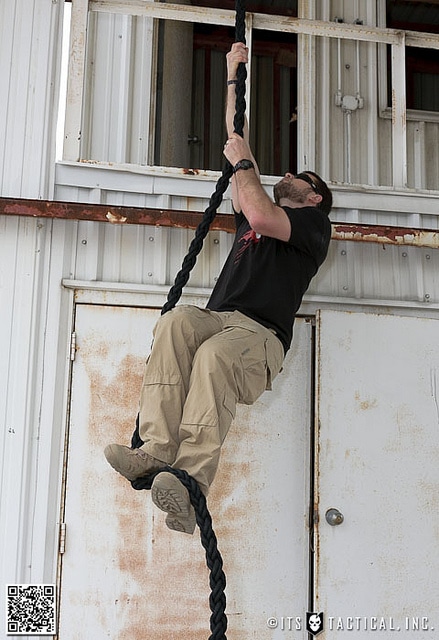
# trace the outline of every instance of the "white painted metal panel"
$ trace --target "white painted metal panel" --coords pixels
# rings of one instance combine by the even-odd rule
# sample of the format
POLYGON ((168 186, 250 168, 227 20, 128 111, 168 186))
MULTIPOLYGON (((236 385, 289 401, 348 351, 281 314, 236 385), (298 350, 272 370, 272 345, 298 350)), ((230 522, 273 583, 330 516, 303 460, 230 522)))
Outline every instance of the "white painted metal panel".
MULTIPOLYGON (((438 172, 437 161, 436 145, 439 128, 438 115, 414 110, 406 114, 404 48, 393 42, 394 56, 394 117, 387 102, 387 50, 371 42, 360 42, 358 50, 355 40, 331 38, 329 43, 323 38, 317 38, 316 49, 318 94, 317 119, 319 126, 316 142, 316 169, 332 181, 359 184, 404 186, 436 189, 438 172), (356 96, 358 88, 363 101, 363 108, 354 110, 350 115, 335 103, 336 94, 356 96), (432 139, 416 135, 417 130, 428 123, 432 139), (432 163, 422 161, 426 153, 430 155, 432 163), (347 171, 348 159, 350 163, 350 177, 347 171)), ((385 2, 377 3, 347 0, 317 3, 320 9, 319 18, 330 22, 337 18, 343 20, 344 27, 358 20, 362 21, 365 33, 375 25, 385 26, 385 2)), ((415 44, 410 33, 406 45, 415 44)), ((422 36, 426 47, 428 37, 422 36)), ((299 50, 298 57, 300 64, 301 54, 299 50)))
MULTIPOLYGON (((66 551, 63 557, 60 640, 82 640, 84 633, 98 640, 109 637, 115 640, 153 638, 157 640, 206 640, 210 620, 208 574, 198 533, 192 537, 167 530, 162 513, 154 508, 146 491, 137 492, 107 465, 102 450, 109 441, 129 442, 134 426, 144 362, 149 350, 152 327, 159 314, 158 309, 78 305, 76 313, 77 352, 73 370, 65 517, 67 534, 66 551)), ((272 392, 268 392, 251 408, 241 406, 225 444, 220 469, 209 496, 209 504, 227 578, 229 634, 236 640, 283 638, 285 630, 268 628, 268 617, 305 616, 307 600, 309 468, 311 325, 298 319, 293 347, 272 392)))
POLYGON ((153 51, 153 22, 151 18, 124 15, 100 14, 92 12, 89 16, 86 48, 87 52, 84 82, 84 112, 81 130, 80 158, 125 163, 148 164, 148 144, 150 133, 151 86, 153 51))
MULTIPOLYGON (((62 354, 63 339, 60 335, 64 313, 68 314, 68 307, 60 312, 62 295, 60 281, 64 256, 51 248, 51 240, 62 247, 62 234, 53 232, 52 222, 3 216, 0 221, 0 383, 2 391, 0 399, 0 546, 0 573, 3 583, 26 582, 53 582, 55 578, 55 548, 57 532, 55 524, 58 513, 58 460, 63 422, 66 372, 62 354)), ((5 610, 0 608, 0 628, 5 629, 4 617, 5 610)))
POLYGON ((380 637, 418 638, 428 640, 436 637, 439 626, 439 557, 437 553, 439 474, 439 421, 438 400, 439 324, 438 320, 355 313, 321 312, 318 328, 318 431, 316 470, 315 474, 319 516, 317 528, 315 597, 317 610, 326 612, 326 631, 321 638, 370 637, 373 623, 381 625, 380 637), (344 514, 344 523, 331 527, 324 518, 329 508, 335 508, 344 514), (414 625, 425 616, 428 630, 417 630, 414 625), (400 633, 392 634, 399 627, 400 633))
POLYGON ((0 78, 2 89, 2 99, 0 103, 0 192, 3 196, 41 198, 48 198, 52 193, 54 163, 55 159, 55 135, 57 115, 57 103, 61 30, 60 23, 62 16, 63 2, 42 2, 38 0, 13 0, 0 3, 0 78))
MULTIPOLYGON (((351 300, 384 303, 410 301, 424 304, 426 314, 439 300, 439 254, 437 250, 412 247, 383 246, 364 243, 333 241, 326 261, 313 280, 305 297, 305 301, 311 296, 321 296, 336 301, 351 300)), ((193 235, 193 231, 147 227, 143 229, 108 225, 83 221, 78 224, 78 241, 76 247, 76 262, 73 278, 77 280, 113 283, 165 285, 172 283, 181 265, 193 235)), ((189 281, 189 287, 213 287, 234 236, 224 232, 210 231, 189 281)))
POLYGON ((0 402, 0 419, 1 423, 0 458, 2 462, 0 469, 0 526, 2 545, 0 559, 1 576, 7 581, 28 573, 29 550, 27 538, 29 532, 28 501, 34 491, 31 483, 32 473, 32 452, 35 441, 32 436, 35 416, 33 412, 35 399, 31 391, 40 378, 35 365, 40 344, 36 330, 39 320, 39 305, 33 294, 38 290, 43 258, 41 235, 34 220, 5 219, 0 230, 2 257, 0 264, 0 296, 1 319, 0 346, 1 360, 0 379, 2 391, 0 402))

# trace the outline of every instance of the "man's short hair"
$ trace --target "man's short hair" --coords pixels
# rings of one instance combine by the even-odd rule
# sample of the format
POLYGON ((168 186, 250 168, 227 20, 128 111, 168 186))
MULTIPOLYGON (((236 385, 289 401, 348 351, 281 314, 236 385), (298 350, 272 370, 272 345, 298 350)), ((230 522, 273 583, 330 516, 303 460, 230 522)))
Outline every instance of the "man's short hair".
POLYGON ((310 175, 315 179, 315 183, 317 187, 318 192, 322 197, 322 201, 316 206, 321 210, 328 216, 330 212, 332 207, 333 202, 333 198, 332 193, 328 187, 326 183, 319 175, 312 171, 307 170, 306 173, 310 175))

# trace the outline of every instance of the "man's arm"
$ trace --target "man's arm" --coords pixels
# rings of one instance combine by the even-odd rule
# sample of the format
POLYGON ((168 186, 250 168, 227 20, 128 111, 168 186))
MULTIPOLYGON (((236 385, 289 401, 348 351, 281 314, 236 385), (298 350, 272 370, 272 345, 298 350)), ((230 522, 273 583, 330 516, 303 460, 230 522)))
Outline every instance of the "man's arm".
MULTIPOLYGON (((262 186, 258 173, 253 169, 241 170, 236 171, 233 179, 236 196, 240 208, 254 231, 263 235, 287 242, 291 235, 291 222, 283 209, 273 203, 262 186)), ((253 156, 247 141, 242 138, 237 134, 232 133, 226 143, 224 149, 224 154, 233 167, 242 159, 252 160, 253 156)))

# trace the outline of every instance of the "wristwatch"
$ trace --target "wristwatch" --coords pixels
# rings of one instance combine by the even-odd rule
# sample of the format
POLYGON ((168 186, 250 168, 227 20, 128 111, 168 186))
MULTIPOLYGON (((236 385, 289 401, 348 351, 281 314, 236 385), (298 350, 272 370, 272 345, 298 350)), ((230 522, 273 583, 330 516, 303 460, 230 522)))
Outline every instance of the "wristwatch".
POLYGON ((254 169, 254 165, 252 161, 247 159, 243 159, 238 162, 237 162, 233 168, 233 173, 237 173, 236 172, 241 169, 243 170, 254 169))

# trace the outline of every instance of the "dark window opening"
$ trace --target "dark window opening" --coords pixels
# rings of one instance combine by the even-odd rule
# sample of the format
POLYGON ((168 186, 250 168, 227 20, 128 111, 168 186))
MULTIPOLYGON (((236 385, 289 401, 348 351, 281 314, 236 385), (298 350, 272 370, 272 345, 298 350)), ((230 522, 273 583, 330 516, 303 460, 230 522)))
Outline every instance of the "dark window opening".
MULTIPOLYGON (((235 39, 235 28, 199 23, 191 24, 175 23, 160 20, 157 59, 157 90, 154 153, 154 164, 218 171, 224 166, 223 148, 226 137, 225 118, 226 78, 226 55, 235 39)), ((250 115, 250 142, 262 175, 280 175, 288 171, 295 172, 297 168, 297 128, 296 119, 297 97, 297 36, 293 34, 252 30, 251 93, 246 97, 250 115)), ((297 1, 284 0, 246 2, 246 12, 260 12, 293 17, 297 16, 297 1)), ((234 9, 235 1, 197 0, 197 5, 209 8, 234 9)))
MULTIPOLYGON (((297 17, 297 0, 253 0, 251 1, 247 1, 245 5, 247 12, 286 16, 297 17)), ((198 0, 193 3, 204 7, 231 10, 235 10, 235 0, 198 0)))
MULTIPOLYGON (((439 50, 435 50, 412 47, 406 47, 406 93, 408 109, 428 111, 439 111, 439 50)), ((439 5, 438 1, 406 0, 387 0, 386 6, 387 14, 387 27, 406 30, 435 33, 439 33, 439 5)), ((391 106, 391 66, 390 47, 388 47, 388 106, 391 106)))
MULTIPOLYGON (((253 55, 251 67, 251 96, 246 96, 250 109, 250 137, 251 145, 262 174, 280 175, 288 171, 296 171, 297 128, 296 123, 297 89, 296 35, 277 33, 273 39, 273 33, 253 31, 253 55)), ((208 25, 196 25, 194 29, 194 50, 192 110, 192 129, 190 137, 191 155, 191 166, 195 168, 220 170, 224 162, 222 151, 226 135, 224 117, 224 110, 226 94, 226 54, 234 40, 233 29, 208 25)))

